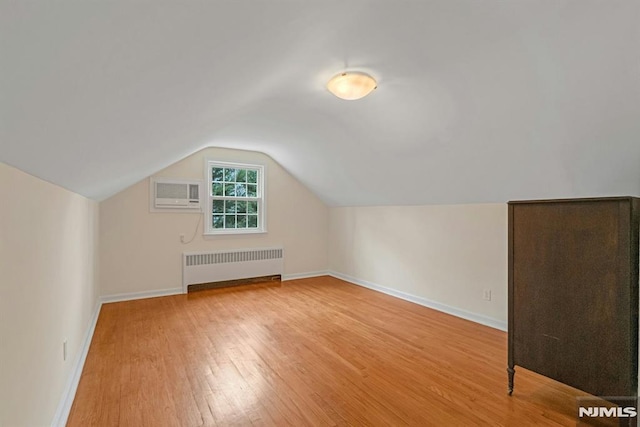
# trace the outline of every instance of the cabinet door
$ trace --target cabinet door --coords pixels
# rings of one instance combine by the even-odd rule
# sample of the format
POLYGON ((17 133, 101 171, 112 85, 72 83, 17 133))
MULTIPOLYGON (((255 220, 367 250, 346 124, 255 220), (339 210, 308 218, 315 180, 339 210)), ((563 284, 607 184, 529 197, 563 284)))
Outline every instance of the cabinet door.
POLYGON ((512 205, 511 227, 512 285, 513 359, 515 364, 596 395, 611 396, 636 394, 631 388, 631 312, 629 244, 630 218, 630 202, 617 200, 609 201, 554 202, 512 205))

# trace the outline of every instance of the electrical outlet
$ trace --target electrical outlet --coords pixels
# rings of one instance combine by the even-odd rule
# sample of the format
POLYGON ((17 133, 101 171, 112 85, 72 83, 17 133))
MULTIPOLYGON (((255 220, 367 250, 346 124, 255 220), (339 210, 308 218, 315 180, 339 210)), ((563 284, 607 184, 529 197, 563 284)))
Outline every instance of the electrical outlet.
POLYGON ((487 301, 491 301, 491 290, 489 289, 484 289, 483 292, 483 299, 487 301))
POLYGON ((180 239, 180 242, 183 243, 185 242, 185 234, 181 234, 179 235, 180 239))
POLYGON ((63 361, 66 361, 67 357, 67 342, 66 338, 63 342, 63 361))

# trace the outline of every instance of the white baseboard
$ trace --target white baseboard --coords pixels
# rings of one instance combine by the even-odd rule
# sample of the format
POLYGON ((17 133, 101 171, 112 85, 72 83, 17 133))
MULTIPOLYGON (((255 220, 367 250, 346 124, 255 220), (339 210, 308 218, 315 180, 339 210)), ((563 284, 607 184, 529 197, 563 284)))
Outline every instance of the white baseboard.
POLYGON ((52 427, 63 427, 66 425, 79 383, 92 339, 96 326, 102 304, 99 300, 96 304, 89 327, 86 333, 78 355, 75 360, 61 399, 52 422, 52 427))
POLYGON ((131 293, 125 293, 102 296, 100 298, 101 303, 105 303, 125 301, 166 296, 175 295, 184 293, 182 287, 178 288, 174 288, 158 290, 147 291, 131 293))
POLYGON ((379 285, 371 282, 333 271, 329 271, 328 274, 336 278, 364 287, 430 308, 487 326, 503 331, 507 331, 507 323, 499 320, 475 313, 470 312, 430 300, 422 297, 385 287, 379 285))
POLYGON ((282 281, 286 281, 300 279, 316 277, 329 275, 329 271, 323 270, 325 271, 320 271, 301 273, 287 274, 283 274, 282 277, 282 281))
MULTIPOLYGON (((166 296, 184 294, 184 290, 181 286, 180 288, 175 288, 129 293, 113 294, 100 297, 100 303, 106 303, 126 301, 149 298, 166 296)), ((322 276, 330 274, 326 271, 315 271, 317 272, 312 272, 288 274, 282 274, 282 281, 284 281, 322 276)))

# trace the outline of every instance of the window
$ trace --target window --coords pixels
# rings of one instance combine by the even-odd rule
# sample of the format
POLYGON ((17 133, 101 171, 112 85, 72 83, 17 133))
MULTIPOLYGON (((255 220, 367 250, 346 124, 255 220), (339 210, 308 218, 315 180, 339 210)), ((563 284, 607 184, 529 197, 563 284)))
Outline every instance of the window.
POLYGON ((254 233, 265 232, 264 173, 264 166, 221 162, 207 161, 208 204, 205 214, 205 234, 221 234, 254 233))

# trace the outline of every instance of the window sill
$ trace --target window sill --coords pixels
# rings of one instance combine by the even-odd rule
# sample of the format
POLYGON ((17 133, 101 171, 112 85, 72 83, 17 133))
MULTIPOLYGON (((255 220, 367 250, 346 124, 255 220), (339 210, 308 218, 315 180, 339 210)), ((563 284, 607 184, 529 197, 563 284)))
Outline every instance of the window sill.
POLYGON ((266 234, 268 230, 262 229, 257 230, 241 230, 225 231, 204 233, 202 237, 206 240, 218 238, 222 237, 243 236, 249 236, 259 234, 266 234))

